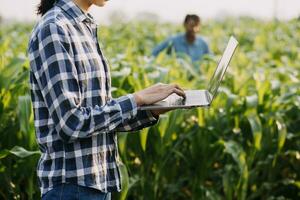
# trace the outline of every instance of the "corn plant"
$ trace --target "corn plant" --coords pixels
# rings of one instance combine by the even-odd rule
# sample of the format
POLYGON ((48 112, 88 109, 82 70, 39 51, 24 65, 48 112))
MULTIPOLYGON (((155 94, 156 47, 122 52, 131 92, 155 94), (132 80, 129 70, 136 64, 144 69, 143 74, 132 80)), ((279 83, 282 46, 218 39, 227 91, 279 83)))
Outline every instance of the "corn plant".
MULTIPOLYGON (((233 19, 229 18, 222 21, 206 21, 202 28, 203 34, 209 42, 213 54, 205 56, 203 60, 193 64, 188 57, 177 57, 174 53, 168 56, 165 51, 156 58, 151 57, 151 51, 156 44, 172 34, 181 30, 181 26, 173 24, 158 24, 151 22, 133 22, 129 24, 116 24, 106 27, 101 27, 99 31, 99 39, 110 64, 114 97, 128 94, 159 82, 168 83, 177 83, 187 89, 202 89, 206 87, 230 35, 235 35, 240 44, 223 81, 218 94, 211 107, 186 110, 177 110, 161 116, 157 125, 135 133, 121 133, 118 138, 120 155, 123 162, 121 166, 123 192, 119 194, 113 193, 113 199, 196 199, 227 199, 248 200, 265 199, 269 200, 282 199, 300 199, 300 81, 300 23, 296 20, 281 22, 265 22, 247 18, 233 19)), ((28 78, 29 63, 25 53, 32 24, 0 24, 0 148, 0 199, 39 199, 39 191, 36 181, 35 169, 39 153, 35 140, 32 108, 29 97, 28 78)))

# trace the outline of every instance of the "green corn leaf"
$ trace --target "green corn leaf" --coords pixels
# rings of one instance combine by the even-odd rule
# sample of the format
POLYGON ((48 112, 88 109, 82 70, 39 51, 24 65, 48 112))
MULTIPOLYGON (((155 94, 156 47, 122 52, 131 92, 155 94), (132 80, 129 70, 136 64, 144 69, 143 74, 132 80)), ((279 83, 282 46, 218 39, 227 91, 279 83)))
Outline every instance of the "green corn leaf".
POLYGON ((198 115, 198 123, 199 127, 204 127, 205 125, 205 110, 203 109, 197 109, 198 115))
POLYGON ((258 101, 260 105, 262 105, 264 100, 264 96, 269 92, 270 92, 271 85, 270 82, 266 81, 262 82, 264 83, 261 83, 259 88, 258 89, 258 101))
POLYGON ((119 165, 119 167, 122 179, 121 177, 121 180, 122 190, 120 194, 120 198, 118 199, 122 200, 126 200, 127 194, 130 188, 129 187, 129 177, 128 172, 126 167, 123 163, 119 165))
POLYGON ((18 157, 23 158, 34 155, 39 154, 40 154, 40 151, 29 151, 25 149, 24 148, 19 146, 16 146, 14 147, 10 150, 11 155, 12 154, 13 154, 18 157))
POLYGON ((125 154, 126 152, 125 153, 126 149, 127 134, 128 135, 127 133, 121 133, 123 134, 119 134, 118 137, 118 145, 120 150, 120 154, 125 154))
POLYGON ((223 189, 227 200, 229 200, 233 199, 233 194, 234 188, 235 190, 234 183, 233 166, 229 164, 225 166, 225 171, 222 177, 223 183, 223 189))
POLYGON ((240 178, 239 183, 236 187, 236 188, 238 199, 244 200, 246 197, 247 193, 247 189, 249 176, 248 167, 246 161, 246 154, 242 147, 237 143, 234 141, 227 141, 229 142, 224 142, 225 150, 224 148, 225 153, 226 153, 232 156, 233 160, 236 162, 239 167, 240 173, 240 178))
POLYGON ((287 131, 285 123, 284 123, 282 118, 280 118, 276 120, 276 122, 278 133, 278 151, 279 153, 282 149, 285 143, 287 134, 287 131))
POLYGON ((144 151, 146 151, 147 135, 148 137, 149 128, 144 128, 144 129, 140 131, 140 143, 143 150, 144 151))
POLYGON ((168 115, 161 115, 159 121, 158 129, 159 131, 160 137, 163 138, 167 130, 169 123, 169 119, 168 115))
POLYGON ((253 95, 251 96, 247 96, 246 98, 247 108, 256 108, 258 104, 258 96, 257 95, 253 95))
POLYGON ((262 126, 260 121, 258 117, 257 116, 252 114, 253 115, 248 116, 248 120, 250 124, 252 130, 253 136, 253 140, 255 149, 260 150, 261 148, 262 131, 262 126))
POLYGON ((30 126, 29 121, 31 114, 31 101, 29 96, 20 96, 18 100, 18 109, 20 124, 20 128, 22 132, 26 133, 30 133, 30 126))
POLYGON ((0 159, 1 159, 5 158, 8 154, 9 156, 10 151, 9 153, 9 150, 5 150, 7 149, 0 151, 0 159))
POLYGON ((14 147, 10 150, 6 150, 6 149, 1 151, 0 154, 0 159, 2 159, 6 157, 10 154, 12 154, 16 156, 21 158, 25 158, 33 155, 37 155, 41 153, 38 151, 29 151, 25 149, 24 148, 19 146, 16 146, 14 147))
POLYGON ((243 171, 246 165, 246 155, 244 151, 240 145, 234 141, 229 141, 224 143, 225 148, 224 151, 230 155, 231 155, 234 160, 238 165, 240 169, 241 173, 243 171))
POLYGON ((281 182, 285 185, 292 185, 298 188, 299 190, 300 188, 300 181, 298 181, 291 179, 285 179, 281 182))

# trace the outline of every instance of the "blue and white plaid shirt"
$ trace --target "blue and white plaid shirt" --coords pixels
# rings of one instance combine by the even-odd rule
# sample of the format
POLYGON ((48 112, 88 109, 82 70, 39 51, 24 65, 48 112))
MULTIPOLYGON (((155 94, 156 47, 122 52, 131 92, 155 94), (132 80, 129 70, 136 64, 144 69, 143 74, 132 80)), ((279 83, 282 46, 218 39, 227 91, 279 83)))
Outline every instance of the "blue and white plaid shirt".
POLYGON ((36 137, 42 154, 37 167, 37 172, 42 195, 61 183, 72 183, 97 189, 103 192, 120 191, 121 187, 120 174, 118 164, 117 132, 138 130, 157 123, 157 119, 153 117, 149 111, 138 111, 137 106, 132 94, 115 99, 111 98, 111 82, 108 64, 97 41, 97 27, 91 15, 85 13, 71 0, 58 0, 53 8, 46 13, 35 27, 29 42, 30 75, 31 97, 33 106, 36 137))

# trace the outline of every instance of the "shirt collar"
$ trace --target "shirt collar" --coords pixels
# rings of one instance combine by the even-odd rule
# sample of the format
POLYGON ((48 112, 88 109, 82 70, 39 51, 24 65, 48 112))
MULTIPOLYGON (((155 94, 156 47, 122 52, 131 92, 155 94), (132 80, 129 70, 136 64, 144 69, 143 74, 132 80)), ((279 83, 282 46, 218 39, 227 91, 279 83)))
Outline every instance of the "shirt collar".
POLYGON ((95 20, 94 19, 91 14, 83 12, 72 0, 57 0, 56 5, 60 7, 62 9, 76 21, 79 22, 86 22, 94 24, 96 24, 95 20))

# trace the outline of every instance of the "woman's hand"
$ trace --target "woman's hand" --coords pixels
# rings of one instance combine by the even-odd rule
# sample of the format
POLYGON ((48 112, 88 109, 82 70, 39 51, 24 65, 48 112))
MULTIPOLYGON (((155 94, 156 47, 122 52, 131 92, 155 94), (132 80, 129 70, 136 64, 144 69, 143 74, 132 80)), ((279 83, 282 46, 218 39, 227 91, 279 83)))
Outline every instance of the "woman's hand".
POLYGON ((151 110, 152 115, 156 118, 159 118, 160 115, 173 110, 175 109, 166 108, 168 109, 163 109, 151 110))
POLYGON ((183 90, 176 84, 165 84, 159 83, 145 89, 137 92, 133 94, 136 102, 138 106, 146 105, 150 105, 160 101, 166 98, 173 93, 175 93, 180 96, 184 98, 185 98, 185 94, 183 90))

